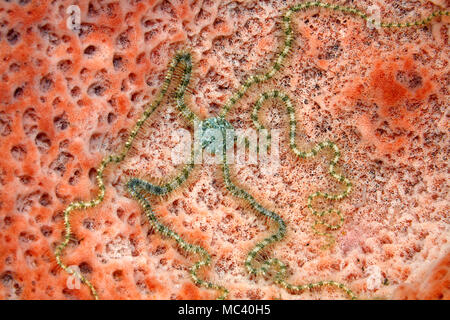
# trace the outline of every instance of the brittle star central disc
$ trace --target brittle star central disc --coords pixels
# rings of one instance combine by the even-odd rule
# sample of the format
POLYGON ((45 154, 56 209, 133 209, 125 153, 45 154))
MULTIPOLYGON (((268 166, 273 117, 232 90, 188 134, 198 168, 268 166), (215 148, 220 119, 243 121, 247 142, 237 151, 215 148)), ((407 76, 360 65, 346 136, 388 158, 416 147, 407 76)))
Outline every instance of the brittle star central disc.
POLYGON ((234 128, 227 120, 222 117, 214 117, 201 121, 198 127, 199 130, 201 147, 211 154, 221 154, 224 147, 228 150, 234 146, 235 132, 234 128))

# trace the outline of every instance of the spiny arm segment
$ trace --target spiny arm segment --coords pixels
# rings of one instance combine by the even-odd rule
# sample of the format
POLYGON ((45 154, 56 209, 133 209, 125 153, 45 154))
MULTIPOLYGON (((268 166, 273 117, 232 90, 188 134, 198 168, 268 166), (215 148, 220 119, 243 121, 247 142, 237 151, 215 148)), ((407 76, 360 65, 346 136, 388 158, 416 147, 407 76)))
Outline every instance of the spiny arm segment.
POLYGON ((219 300, 226 299, 228 291, 225 287, 200 279, 198 275, 198 271, 201 267, 208 266, 211 262, 211 257, 207 251, 200 246, 191 244, 187 242, 180 236, 162 223, 158 221, 157 217, 153 211, 149 202, 146 197, 146 192, 154 193, 152 187, 148 188, 149 186, 148 182, 138 179, 131 179, 127 184, 129 193, 137 200, 142 207, 146 215, 151 226, 162 235, 171 239, 175 240, 175 241, 179 247, 189 253, 193 253, 200 256, 201 260, 195 263, 190 269, 190 274, 193 281, 196 285, 211 289, 217 290, 221 292, 221 294, 218 298, 219 300))
MULTIPOLYGON (((207 251, 200 246, 190 244, 175 232, 160 222, 158 220, 152 209, 149 200, 146 198, 150 195, 163 196, 168 194, 180 187, 188 178, 194 168, 195 151, 195 147, 191 149, 191 157, 189 162, 183 169, 179 175, 170 181, 161 185, 153 184, 145 180, 137 178, 131 178, 127 184, 127 188, 132 197, 136 199, 142 207, 146 215, 151 226, 162 235, 174 240, 180 248, 189 253, 194 253, 200 256, 201 260, 195 263, 190 269, 190 274, 194 283, 199 286, 220 291, 221 295, 217 299, 222 300, 227 298, 228 290, 224 287, 201 279, 198 275, 198 270, 202 267, 210 265, 211 261, 211 257, 207 251)), ((181 81, 176 90, 175 96, 178 109, 183 116, 189 123, 194 125, 200 121, 185 103, 184 98, 185 93, 188 87, 192 70, 192 60, 190 54, 185 54, 180 61, 184 64, 184 70, 181 76, 181 81)))
POLYGON ((133 181, 133 185, 139 186, 141 188, 147 193, 152 195, 161 196, 167 195, 174 191, 186 181, 194 168, 194 149, 192 149, 191 154, 191 158, 188 164, 182 169, 180 174, 179 174, 174 178, 170 181, 161 185, 153 184, 145 180, 136 178, 133 178, 129 181, 133 181))
POLYGON ((242 199, 248 202, 253 209, 260 214, 278 224, 278 229, 276 233, 257 244, 253 250, 248 254, 245 265, 250 274, 257 275, 265 274, 266 270, 263 267, 258 269, 253 266, 253 260, 261 250, 262 250, 267 246, 275 242, 280 241, 283 239, 286 233, 286 225, 282 218, 276 213, 267 209, 256 201, 253 196, 246 191, 240 188, 234 184, 231 177, 230 168, 226 160, 226 152, 224 152, 224 162, 222 166, 222 169, 225 185, 228 191, 234 196, 242 199))
POLYGON ((200 121, 196 114, 186 105, 185 100, 185 94, 188 90, 191 77, 193 69, 192 58, 191 53, 182 53, 175 57, 178 63, 182 63, 184 67, 183 69, 178 69, 183 73, 180 75, 180 82, 175 93, 176 103, 177 107, 181 114, 190 125, 194 125, 194 121, 200 121))
MULTIPOLYGON (((58 265, 69 274, 78 277, 80 281, 88 286, 96 301, 99 297, 94 287, 90 281, 80 273, 70 268, 63 262, 61 257, 72 236, 72 229, 70 219, 72 211, 92 208, 100 204, 103 200, 105 195, 104 174, 104 170, 112 163, 118 164, 123 161, 130 150, 136 137, 151 114, 159 107, 167 92, 172 81, 179 76, 179 65, 182 64, 185 66, 180 84, 177 89, 175 97, 177 101, 178 108, 182 114, 189 122, 193 122, 196 116, 184 103, 184 93, 188 86, 192 69, 192 59, 190 53, 181 52, 176 54, 170 63, 162 86, 155 99, 151 102, 144 105, 144 113, 136 123, 129 135, 127 140, 124 145, 121 152, 115 155, 110 155, 104 158, 97 170, 96 180, 98 187, 97 197, 90 201, 79 201, 71 203, 64 211, 64 236, 62 242, 55 248, 55 257, 58 265)), ((183 172, 183 176, 188 174, 193 169, 188 166, 183 172)))
POLYGON ((302 3, 289 8, 284 15, 282 19, 282 23, 284 36, 284 41, 281 50, 277 55, 273 64, 265 74, 259 74, 253 75, 246 79, 242 85, 238 89, 223 106, 220 115, 224 118, 233 107, 245 94, 252 85, 266 81, 270 79, 281 69, 286 58, 292 48, 294 37, 292 27, 292 15, 297 12, 308 9, 321 8, 353 15, 369 22, 376 27, 389 28, 401 28, 417 26, 423 26, 429 23, 435 18, 441 16, 450 16, 450 11, 446 10, 439 10, 432 13, 427 17, 416 21, 406 22, 378 22, 363 11, 356 8, 317 1, 311 1, 302 3))
POLYGON ((295 115, 295 110, 291 100, 288 95, 277 90, 265 92, 260 95, 259 99, 255 102, 251 118, 255 127, 259 130, 266 129, 260 121, 258 116, 259 112, 265 101, 269 99, 279 99, 285 104, 289 118, 289 133, 290 147, 297 156, 302 159, 308 159, 314 157, 324 148, 329 148, 333 153, 333 157, 329 164, 328 171, 331 176, 339 182, 345 185, 345 190, 341 193, 332 195, 332 194, 321 192, 315 192, 309 196, 307 205, 312 214, 323 219, 315 221, 313 228, 316 233, 332 238, 329 233, 319 232, 316 227, 318 225, 324 225, 327 229, 336 230, 340 228, 344 221, 344 215, 338 210, 332 209, 321 211, 314 209, 312 203, 315 198, 320 197, 330 200, 340 200, 348 196, 352 189, 352 183, 344 176, 336 172, 336 167, 341 155, 339 148, 334 142, 326 141, 318 144, 309 151, 302 151, 298 149, 296 142, 296 137, 297 123, 295 115), (323 218, 332 213, 336 214, 340 221, 336 224, 331 224, 324 221, 323 218))
POLYGON ((245 261, 245 267, 249 273, 256 276, 265 275, 273 268, 278 270, 274 276, 274 281, 286 289, 293 292, 300 292, 305 290, 309 290, 325 286, 333 286, 342 290, 352 299, 357 299, 356 295, 347 287, 344 284, 333 281, 322 281, 315 283, 310 283, 302 285, 295 285, 291 284, 285 280, 286 276, 287 266, 279 259, 273 258, 265 260, 259 268, 254 267, 254 261, 258 254, 264 250, 268 246, 283 239, 286 233, 286 225, 282 218, 276 213, 265 208, 254 199, 249 193, 235 185, 232 180, 229 167, 226 160, 226 151, 224 147, 223 157, 224 161, 222 169, 225 185, 231 194, 248 202, 254 210, 270 220, 274 221, 278 226, 278 230, 272 235, 266 238, 260 242, 249 252, 245 261))

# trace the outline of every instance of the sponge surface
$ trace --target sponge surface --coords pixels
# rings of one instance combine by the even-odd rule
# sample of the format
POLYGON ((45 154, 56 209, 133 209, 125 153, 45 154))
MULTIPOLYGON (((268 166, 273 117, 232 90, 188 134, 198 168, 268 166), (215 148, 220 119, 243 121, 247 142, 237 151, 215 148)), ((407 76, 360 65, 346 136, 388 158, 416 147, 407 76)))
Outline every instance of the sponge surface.
MULTIPOLYGON (((316 9, 294 15, 295 45, 284 68, 269 83, 251 89, 230 114, 229 121, 236 128, 252 128, 251 113, 258 94, 267 89, 280 89, 291 97, 296 109, 299 147, 304 149, 329 138, 341 148, 340 170, 355 184, 349 198, 333 204, 347 216, 343 227, 334 233, 336 242, 330 249, 322 249, 325 240, 310 229, 314 220, 305 204, 311 192, 340 189, 326 172, 330 156, 325 152, 313 160, 299 161, 289 148, 288 118, 281 104, 269 103, 261 110, 267 128, 281 130, 280 166, 273 170, 257 165, 234 166, 234 175, 256 199, 262 199, 287 222, 288 232, 285 239, 268 253, 288 263, 290 281, 297 284, 326 280, 343 282, 363 298, 449 299, 449 191, 448 187, 450 54, 448 17, 439 18, 423 28, 382 30, 368 27, 363 21, 347 15, 316 9)), ((191 107, 201 118, 214 117, 236 88, 250 75, 264 71, 271 63, 282 41, 281 13, 296 1, 240 1, 186 0, 74 1, 81 11, 80 29, 72 30, 67 27, 69 1, 1 1, 0 12, 0 299, 91 299, 88 287, 69 288, 70 277, 57 266, 53 252, 64 232, 62 212, 71 201, 91 199, 96 193, 96 168, 104 156, 116 152, 143 111, 142 105, 153 98, 162 84, 168 63, 178 49, 189 49, 195 54, 196 76, 192 81, 191 107)), ((122 164, 105 171, 106 197, 101 206, 72 214, 73 238, 62 259, 68 266, 76 266, 93 283, 102 299, 212 299, 216 292, 194 286, 187 272, 194 260, 149 228, 139 206, 125 191, 126 177, 148 175, 161 180, 174 175, 178 167, 172 161, 171 149, 178 143, 174 131, 188 128, 173 104, 165 104, 159 109, 133 155, 122 164)), ((202 276, 227 287, 232 299, 345 299, 341 293, 327 288, 295 295, 278 287, 270 279, 249 277, 243 264, 248 251, 272 231, 272 226, 226 192, 221 183, 220 172, 215 164, 198 167, 195 178, 173 195, 153 203, 160 219, 191 243, 202 245, 212 256, 212 264, 202 276)), ((416 20, 439 8, 448 10, 449 1, 386 0, 358 1, 359 10, 375 9, 384 21, 416 20)))

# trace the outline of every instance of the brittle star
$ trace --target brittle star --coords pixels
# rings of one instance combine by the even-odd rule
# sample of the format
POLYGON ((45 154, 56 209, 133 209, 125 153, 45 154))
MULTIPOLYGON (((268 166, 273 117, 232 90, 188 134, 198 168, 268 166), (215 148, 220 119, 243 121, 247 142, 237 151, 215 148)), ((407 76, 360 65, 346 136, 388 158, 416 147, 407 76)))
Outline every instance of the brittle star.
MULTIPOLYGON (((145 111, 132 130, 120 153, 105 157, 97 170, 97 182, 99 190, 96 198, 88 202, 72 202, 64 211, 65 236, 62 242, 55 250, 57 264, 68 273, 77 277, 89 287, 95 299, 99 298, 96 289, 86 277, 64 264, 61 257, 71 238, 70 213, 75 210, 91 208, 101 204, 105 195, 105 186, 103 180, 104 170, 109 164, 122 162, 129 152, 141 129, 150 116, 160 105, 167 93, 171 84, 176 79, 180 80, 175 92, 176 105, 183 118, 191 125, 199 125, 203 129, 218 129, 225 138, 227 130, 233 130, 233 126, 226 120, 227 114, 245 94, 252 85, 269 80, 280 70, 292 47, 293 42, 292 15, 297 12, 312 8, 323 8, 341 12, 359 17, 375 26, 386 28, 420 26, 426 25, 434 18, 440 16, 450 16, 449 11, 436 11, 424 19, 415 22, 397 23, 377 22, 359 9, 315 1, 298 4, 289 8, 283 16, 284 45, 278 54, 272 67, 264 74, 250 76, 231 97, 222 108, 219 116, 202 120, 185 104, 185 93, 188 89, 192 72, 192 55, 188 52, 180 52, 175 55, 170 64, 163 84, 154 101, 144 106, 145 111)), ((246 201, 253 210, 277 224, 278 228, 274 234, 260 242, 249 252, 244 264, 248 272, 253 275, 266 275, 273 269, 277 272, 272 275, 274 282, 294 293, 325 286, 332 286, 340 289, 352 299, 356 299, 356 295, 344 284, 333 281, 322 281, 300 285, 293 285, 286 280, 287 265, 277 258, 268 258, 260 262, 260 267, 255 267, 256 257, 269 245, 282 240, 285 236, 287 227, 281 216, 258 203, 252 195, 233 182, 227 160, 227 152, 226 139, 222 139, 223 143, 218 149, 222 151, 222 172, 225 185, 231 194, 246 201)), ((317 191, 308 197, 307 204, 313 215, 319 218, 313 226, 322 225, 331 230, 340 229, 344 220, 343 214, 338 210, 319 211, 313 208, 313 200, 318 197, 333 200, 341 200, 351 192, 352 186, 351 182, 335 170, 340 154, 339 148, 334 142, 328 141, 320 143, 308 151, 300 151, 296 144, 296 121, 293 103, 288 95, 277 90, 261 93, 260 97, 255 103, 251 118, 256 128, 260 130, 265 129, 258 116, 258 112, 267 99, 280 99, 286 107, 289 118, 289 136, 290 148, 301 160, 313 157, 326 148, 332 149, 333 157, 329 164, 328 171, 331 176, 346 187, 344 191, 334 195, 317 191), (334 225, 325 221, 323 217, 333 213, 337 215, 339 222, 334 225)), ((191 278, 196 285, 220 291, 219 299, 225 299, 229 291, 224 287, 199 278, 198 271, 201 267, 210 265, 211 257, 207 251, 200 246, 191 244, 158 220, 148 199, 150 195, 167 195, 176 189, 186 181, 194 168, 194 149, 192 149, 190 161, 175 179, 162 185, 153 184, 148 181, 137 178, 130 179, 127 184, 128 191, 141 205, 151 226, 162 235, 172 239, 186 252, 198 255, 201 259, 190 268, 191 278)), ((202 137, 200 146, 204 149, 211 151, 211 140, 202 137)), ((316 231, 317 233, 328 235, 328 233, 316 231)))

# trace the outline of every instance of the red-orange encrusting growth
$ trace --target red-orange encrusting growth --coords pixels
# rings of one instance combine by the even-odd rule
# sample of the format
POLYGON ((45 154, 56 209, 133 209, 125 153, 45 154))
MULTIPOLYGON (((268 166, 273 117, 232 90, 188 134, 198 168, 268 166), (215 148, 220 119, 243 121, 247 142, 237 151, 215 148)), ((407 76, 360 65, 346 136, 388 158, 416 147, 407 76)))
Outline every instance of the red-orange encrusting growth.
POLYGON ((394 299, 411 300, 450 300, 450 253, 449 253, 432 266, 423 279, 416 283, 410 284, 406 284, 399 286, 394 295, 394 299))

